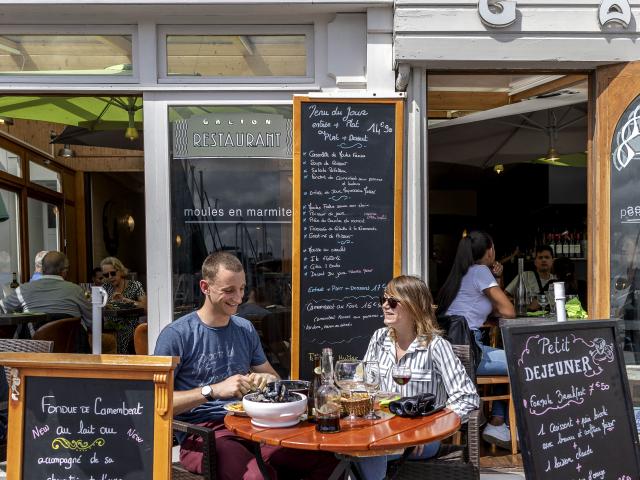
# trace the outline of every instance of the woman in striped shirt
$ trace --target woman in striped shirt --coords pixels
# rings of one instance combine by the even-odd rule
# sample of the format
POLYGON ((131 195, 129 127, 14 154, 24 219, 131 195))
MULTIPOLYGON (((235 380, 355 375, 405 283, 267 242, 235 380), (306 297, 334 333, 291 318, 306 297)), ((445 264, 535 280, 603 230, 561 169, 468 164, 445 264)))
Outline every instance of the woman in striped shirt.
MULTIPOLYGON (((384 316, 385 327, 377 330, 371 338, 364 360, 377 360, 380 366, 381 376, 381 389, 385 391, 395 391, 405 396, 411 396, 423 393, 434 393, 436 405, 445 404, 465 421, 468 414, 471 410, 478 408, 479 398, 475 387, 449 343, 440 336, 435 319, 432 296, 427 286, 421 279, 411 276, 398 276, 390 281, 380 299, 384 316), (411 369, 411 378, 408 384, 401 387, 393 382, 392 371, 393 366, 405 366, 411 369)), ((366 480, 384 479, 388 457, 368 457, 360 462, 361 473, 366 480)), ((417 447, 411 458, 428 458, 436 455, 440 442, 434 442, 417 447)))

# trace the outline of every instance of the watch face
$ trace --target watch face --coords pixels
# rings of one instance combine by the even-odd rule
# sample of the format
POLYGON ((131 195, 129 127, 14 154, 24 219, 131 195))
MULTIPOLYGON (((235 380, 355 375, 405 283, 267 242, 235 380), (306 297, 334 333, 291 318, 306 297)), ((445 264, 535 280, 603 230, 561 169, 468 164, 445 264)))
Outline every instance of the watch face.
POLYGON ((202 395, 209 400, 213 400, 213 398, 211 394, 212 392, 211 386, 209 385, 205 385, 207 386, 202 387, 201 392, 202 395))

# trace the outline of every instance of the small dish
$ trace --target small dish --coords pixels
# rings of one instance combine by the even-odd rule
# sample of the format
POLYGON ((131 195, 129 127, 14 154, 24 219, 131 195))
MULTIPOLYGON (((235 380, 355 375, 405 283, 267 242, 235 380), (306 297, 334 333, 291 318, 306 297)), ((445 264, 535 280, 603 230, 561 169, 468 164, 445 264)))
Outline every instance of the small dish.
POLYGON ((234 402, 228 403, 223 406, 224 410, 231 414, 238 416, 245 417, 249 416, 248 415, 244 409, 243 403, 241 401, 238 401, 234 402))

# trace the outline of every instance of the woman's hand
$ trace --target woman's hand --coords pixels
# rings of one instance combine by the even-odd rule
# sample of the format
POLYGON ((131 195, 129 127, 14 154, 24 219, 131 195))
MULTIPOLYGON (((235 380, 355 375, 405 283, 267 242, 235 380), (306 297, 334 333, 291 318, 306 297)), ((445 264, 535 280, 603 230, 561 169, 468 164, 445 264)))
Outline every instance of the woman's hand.
POLYGON ((495 278, 499 278, 502 277, 503 271, 503 265, 499 262, 494 262, 490 269, 492 273, 495 278))

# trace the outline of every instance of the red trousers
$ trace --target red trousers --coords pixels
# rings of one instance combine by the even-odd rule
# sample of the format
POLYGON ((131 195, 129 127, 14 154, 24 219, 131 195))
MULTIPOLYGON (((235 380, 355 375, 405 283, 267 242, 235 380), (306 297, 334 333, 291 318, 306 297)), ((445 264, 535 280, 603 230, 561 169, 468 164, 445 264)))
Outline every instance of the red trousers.
MULTIPOLYGON (((272 480, 327 480, 339 462, 332 453, 328 452, 297 450, 274 446, 264 445, 261 448, 262 455, 272 480)), ((249 441, 237 436, 225 428, 223 420, 198 424, 215 430, 217 467, 217 478, 224 480, 264 480, 260 471, 249 441)), ((203 457, 202 448, 202 438, 195 436, 190 436, 181 444, 180 461, 185 468, 194 473, 201 474, 203 457)))

